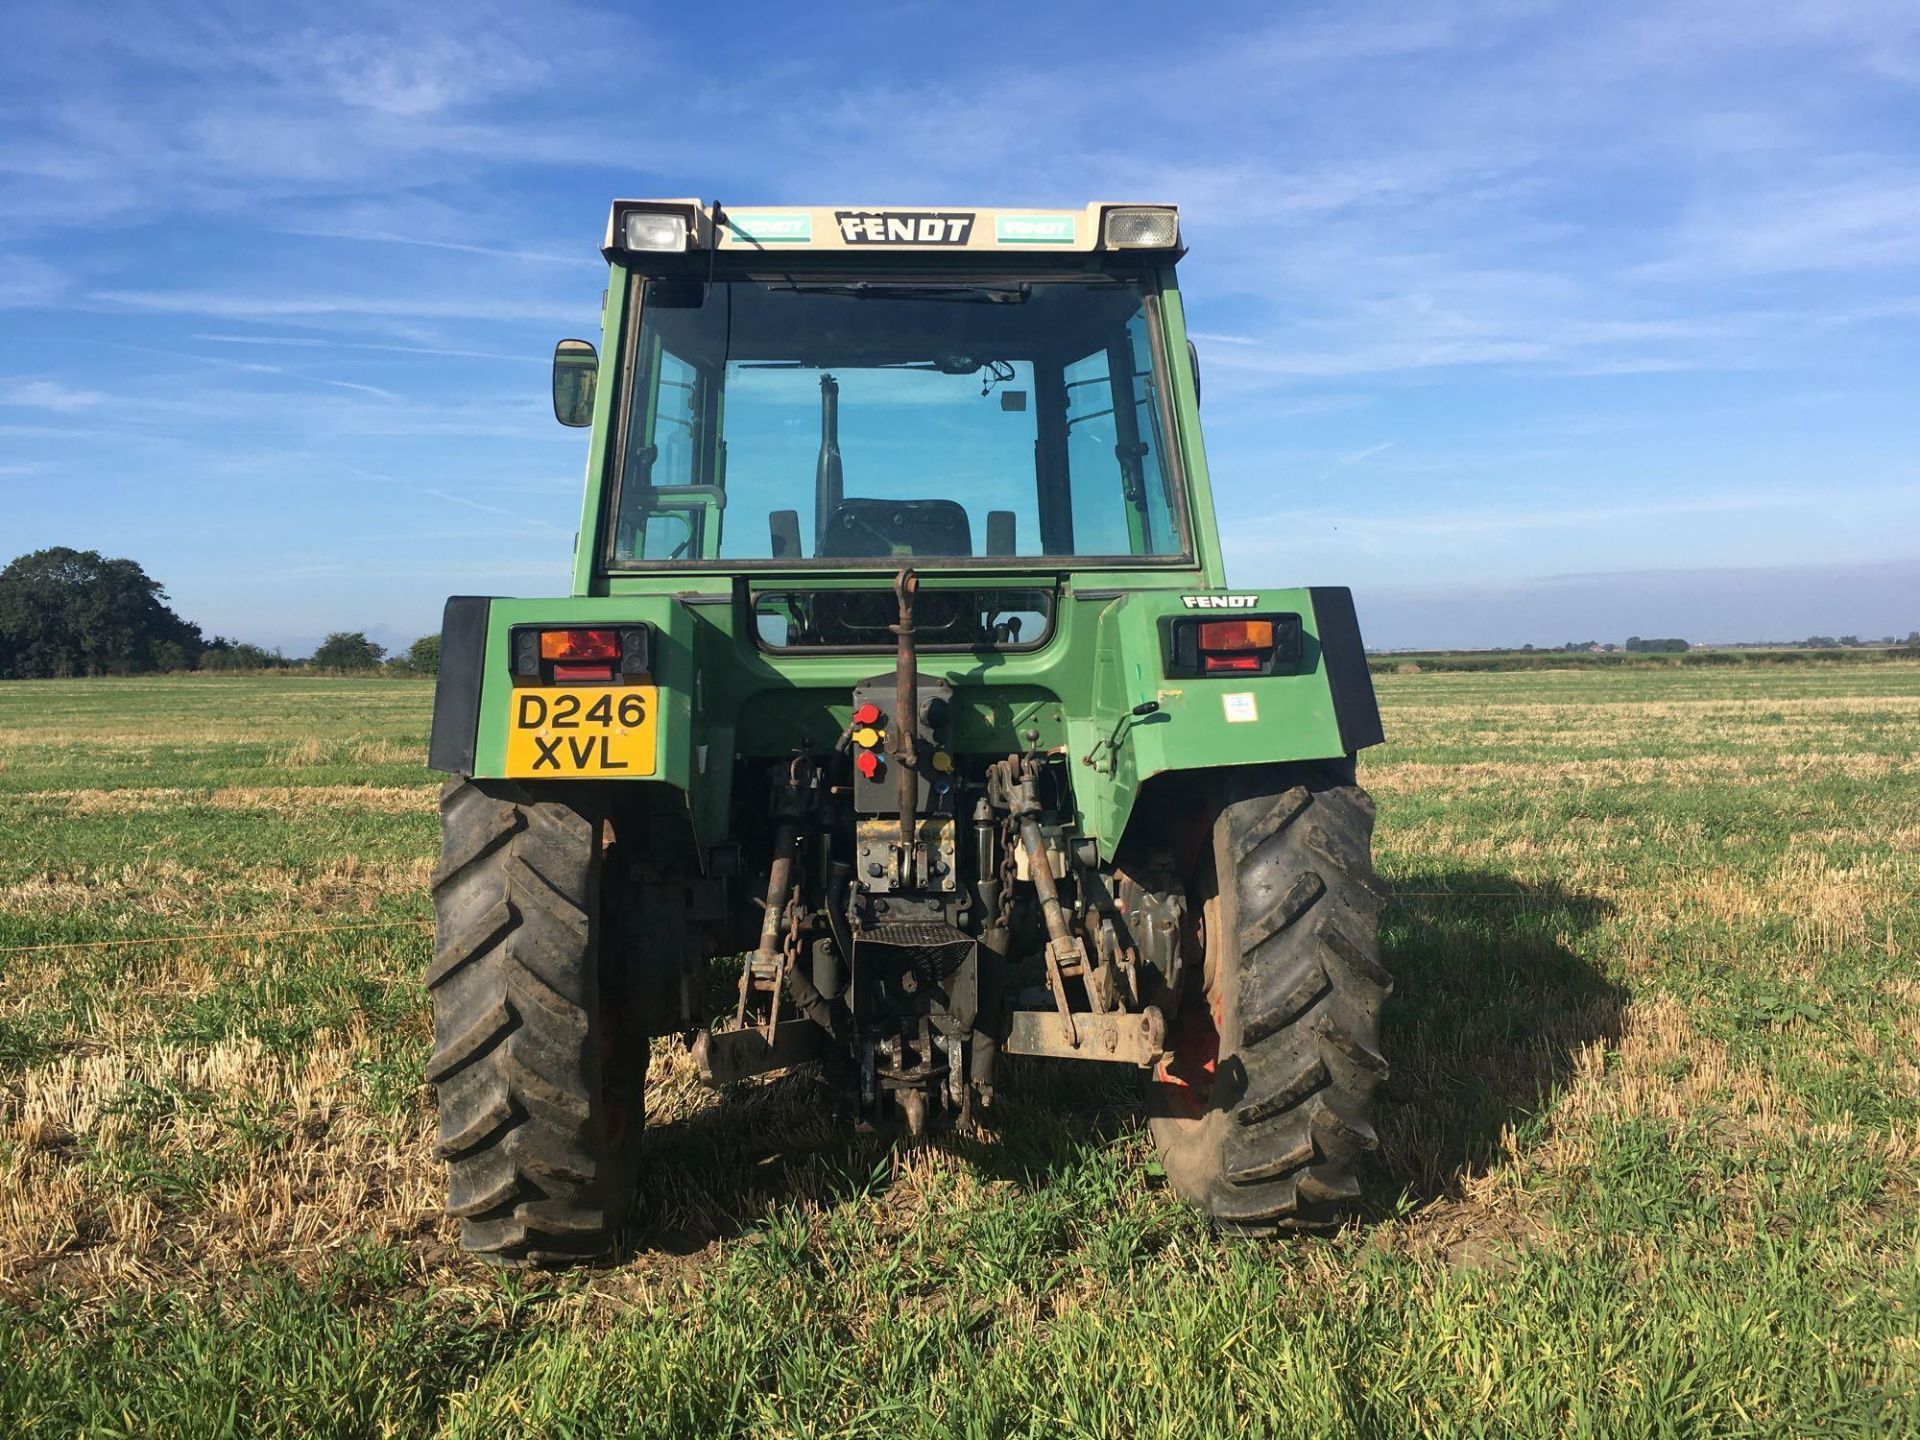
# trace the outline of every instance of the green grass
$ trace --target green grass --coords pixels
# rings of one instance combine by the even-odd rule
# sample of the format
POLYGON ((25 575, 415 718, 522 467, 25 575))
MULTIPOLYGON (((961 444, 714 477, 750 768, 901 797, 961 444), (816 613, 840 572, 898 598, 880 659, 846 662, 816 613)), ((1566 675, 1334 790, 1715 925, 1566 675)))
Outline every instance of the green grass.
POLYGON ((570 1275, 504 1276, 460 1258, 438 1209, 423 997, 435 779, 419 766, 431 693, 422 685, 274 677, 0 685, 0 1434, 371 1435, 1879 1435, 1920 1430, 1920 665, 1684 667, 1379 676, 1390 744, 1362 765, 1380 803, 1379 862, 1394 890, 1383 940, 1398 987, 1385 1024, 1393 1072, 1362 1217, 1335 1236, 1265 1245, 1222 1242, 1166 1193, 1125 1082, 1095 1069, 1024 1067, 991 1142, 946 1138, 909 1152, 841 1134, 804 1077, 709 1098, 670 1050, 657 1056, 645 1192, 616 1262, 570 1275))
POLYGON ((1677 653, 1615 650, 1611 652, 1527 650, 1383 652, 1369 656, 1369 668, 1377 674, 1531 672, 1574 669, 1615 671, 1638 668, 1691 668, 1828 667, 1906 661, 1920 658, 1920 646, 1899 643, 1845 648, 1814 648, 1789 645, 1731 648, 1699 647, 1677 653))

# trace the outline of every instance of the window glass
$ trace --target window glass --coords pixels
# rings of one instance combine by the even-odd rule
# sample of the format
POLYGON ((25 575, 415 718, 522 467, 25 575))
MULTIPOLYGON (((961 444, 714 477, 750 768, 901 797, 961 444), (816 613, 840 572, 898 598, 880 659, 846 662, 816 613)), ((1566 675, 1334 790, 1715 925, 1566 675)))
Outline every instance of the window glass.
MULTIPOLYGON (((755 592, 753 602, 757 636, 767 648, 894 649, 898 644, 892 628, 898 617, 898 601, 891 589, 825 589, 814 591, 774 590, 755 592)), ((915 616, 917 644, 928 650, 1033 647, 1049 636, 1054 600, 1051 592, 1038 590, 958 590, 930 588, 920 591, 915 616)))
POLYGON ((1126 326, 1126 342, 1133 371, 1132 386, 1136 435, 1142 448, 1140 482, 1144 495, 1147 538, 1139 553, 1162 553, 1180 548, 1170 479, 1171 469, 1163 460, 1164 446, 1158 388, 1160 379, 1151 361, 1152 351, 1144 312, 1136 312, 1126 326))
POLYGON ((698 484, 696 437, 698 421, 696 406, 697 373, 691 364, 670 352, 663 352, 660 358, 658 401, 652 440, 659 453, 653 469, 653 483, 659 486, 698 484))
POLYGON ((1005 381, 979 370, 953 374, 930 368, 837 366, 830 369, 733 361, 726 366, 727 518, 719 553, 722 558, 770 558, 775 553, 771 525, 764 517, 787 508, 800 512, 801 554, 811 558, 845 558, 892 554, 983 555, 995 511, 1010 512, 1015 555, 1039 551, 1035 480, 1032 364, 1010 361, 1005 381), (832 408, 840 475, 837 503, 820 512, 814 503, 822 454, 823 415, 832 408), (1004 394, 1017 395, 1018 409, 1005 408, 1004 394))
POLYGON ((1144 313, 1138 312, 1107 346, 1069 364, 1064 372, 1067 395, 1067 461, 1071 487, 1075 552, 1123 555, 1177 553, 1180 548, 1170 487, 1162 462, 1161 426, 1144 313))
POLYGON ((1067 365, 1065 372, 1067 400, 1067 464, 1071 487, 1074 548, 1097 554, 1132 554, 1124 495, 1116 454, 1116 434, 1108 352, 1103 349, 1067 365))
POLYGON ((640 322, 635 342, 611 557, 615 565, 779 558, 828 565, 912 558, 1117 557, 1179 555, 1178 503, 1164 470, 1145 292, 1139 281, 1102 276, 1036 280, 891 274, 871 279, 793 276, 639 282, 640 322))

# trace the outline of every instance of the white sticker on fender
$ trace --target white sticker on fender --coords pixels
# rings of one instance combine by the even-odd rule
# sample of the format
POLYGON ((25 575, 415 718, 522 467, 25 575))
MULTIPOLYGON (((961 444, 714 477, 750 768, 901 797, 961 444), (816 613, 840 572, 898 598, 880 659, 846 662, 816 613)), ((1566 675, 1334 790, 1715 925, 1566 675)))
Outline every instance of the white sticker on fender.
POLYGON ((1196 595, 1183 595, 1180 600, 1186 609, 1206 609, 1233 610, 1252 609, 1257 606, 1259 597, 1255 594, 1200 594, 1196 595))
POLYGON ((1225 718, 1228 723, 1244 723, 1257 722, 1258 718, 1257 707, 1254 694, 1246 692, 1223 694, 1222 699, 1225 718))

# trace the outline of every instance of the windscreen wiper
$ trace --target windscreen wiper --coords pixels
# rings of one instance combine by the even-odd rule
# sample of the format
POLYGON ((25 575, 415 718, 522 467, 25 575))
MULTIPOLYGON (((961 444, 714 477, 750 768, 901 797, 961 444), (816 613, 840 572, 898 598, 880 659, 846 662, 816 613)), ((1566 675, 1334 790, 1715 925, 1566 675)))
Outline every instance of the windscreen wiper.
POLYGON ((946 303, 1023 304, 1031 296, 1031 285, 1024 282, 1012 285, 969 285, 858 281, 844 282, 789 282, 783 285, 769 286, 769 289, 861 299, 906 300, 932 300, 946 303))

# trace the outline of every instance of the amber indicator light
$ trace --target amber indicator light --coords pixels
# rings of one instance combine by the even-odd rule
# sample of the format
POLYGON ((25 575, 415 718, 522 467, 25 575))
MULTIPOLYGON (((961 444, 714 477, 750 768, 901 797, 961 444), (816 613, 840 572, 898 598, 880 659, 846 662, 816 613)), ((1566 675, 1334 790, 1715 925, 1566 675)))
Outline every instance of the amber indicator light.
POLYGON ((1198 649, 1204 653, 1268 650, 1274 645, 1272 620, 1260 619, 1256 620, 1233 620, 1208 622, 1200 625, 1198 635, 1198 649))

